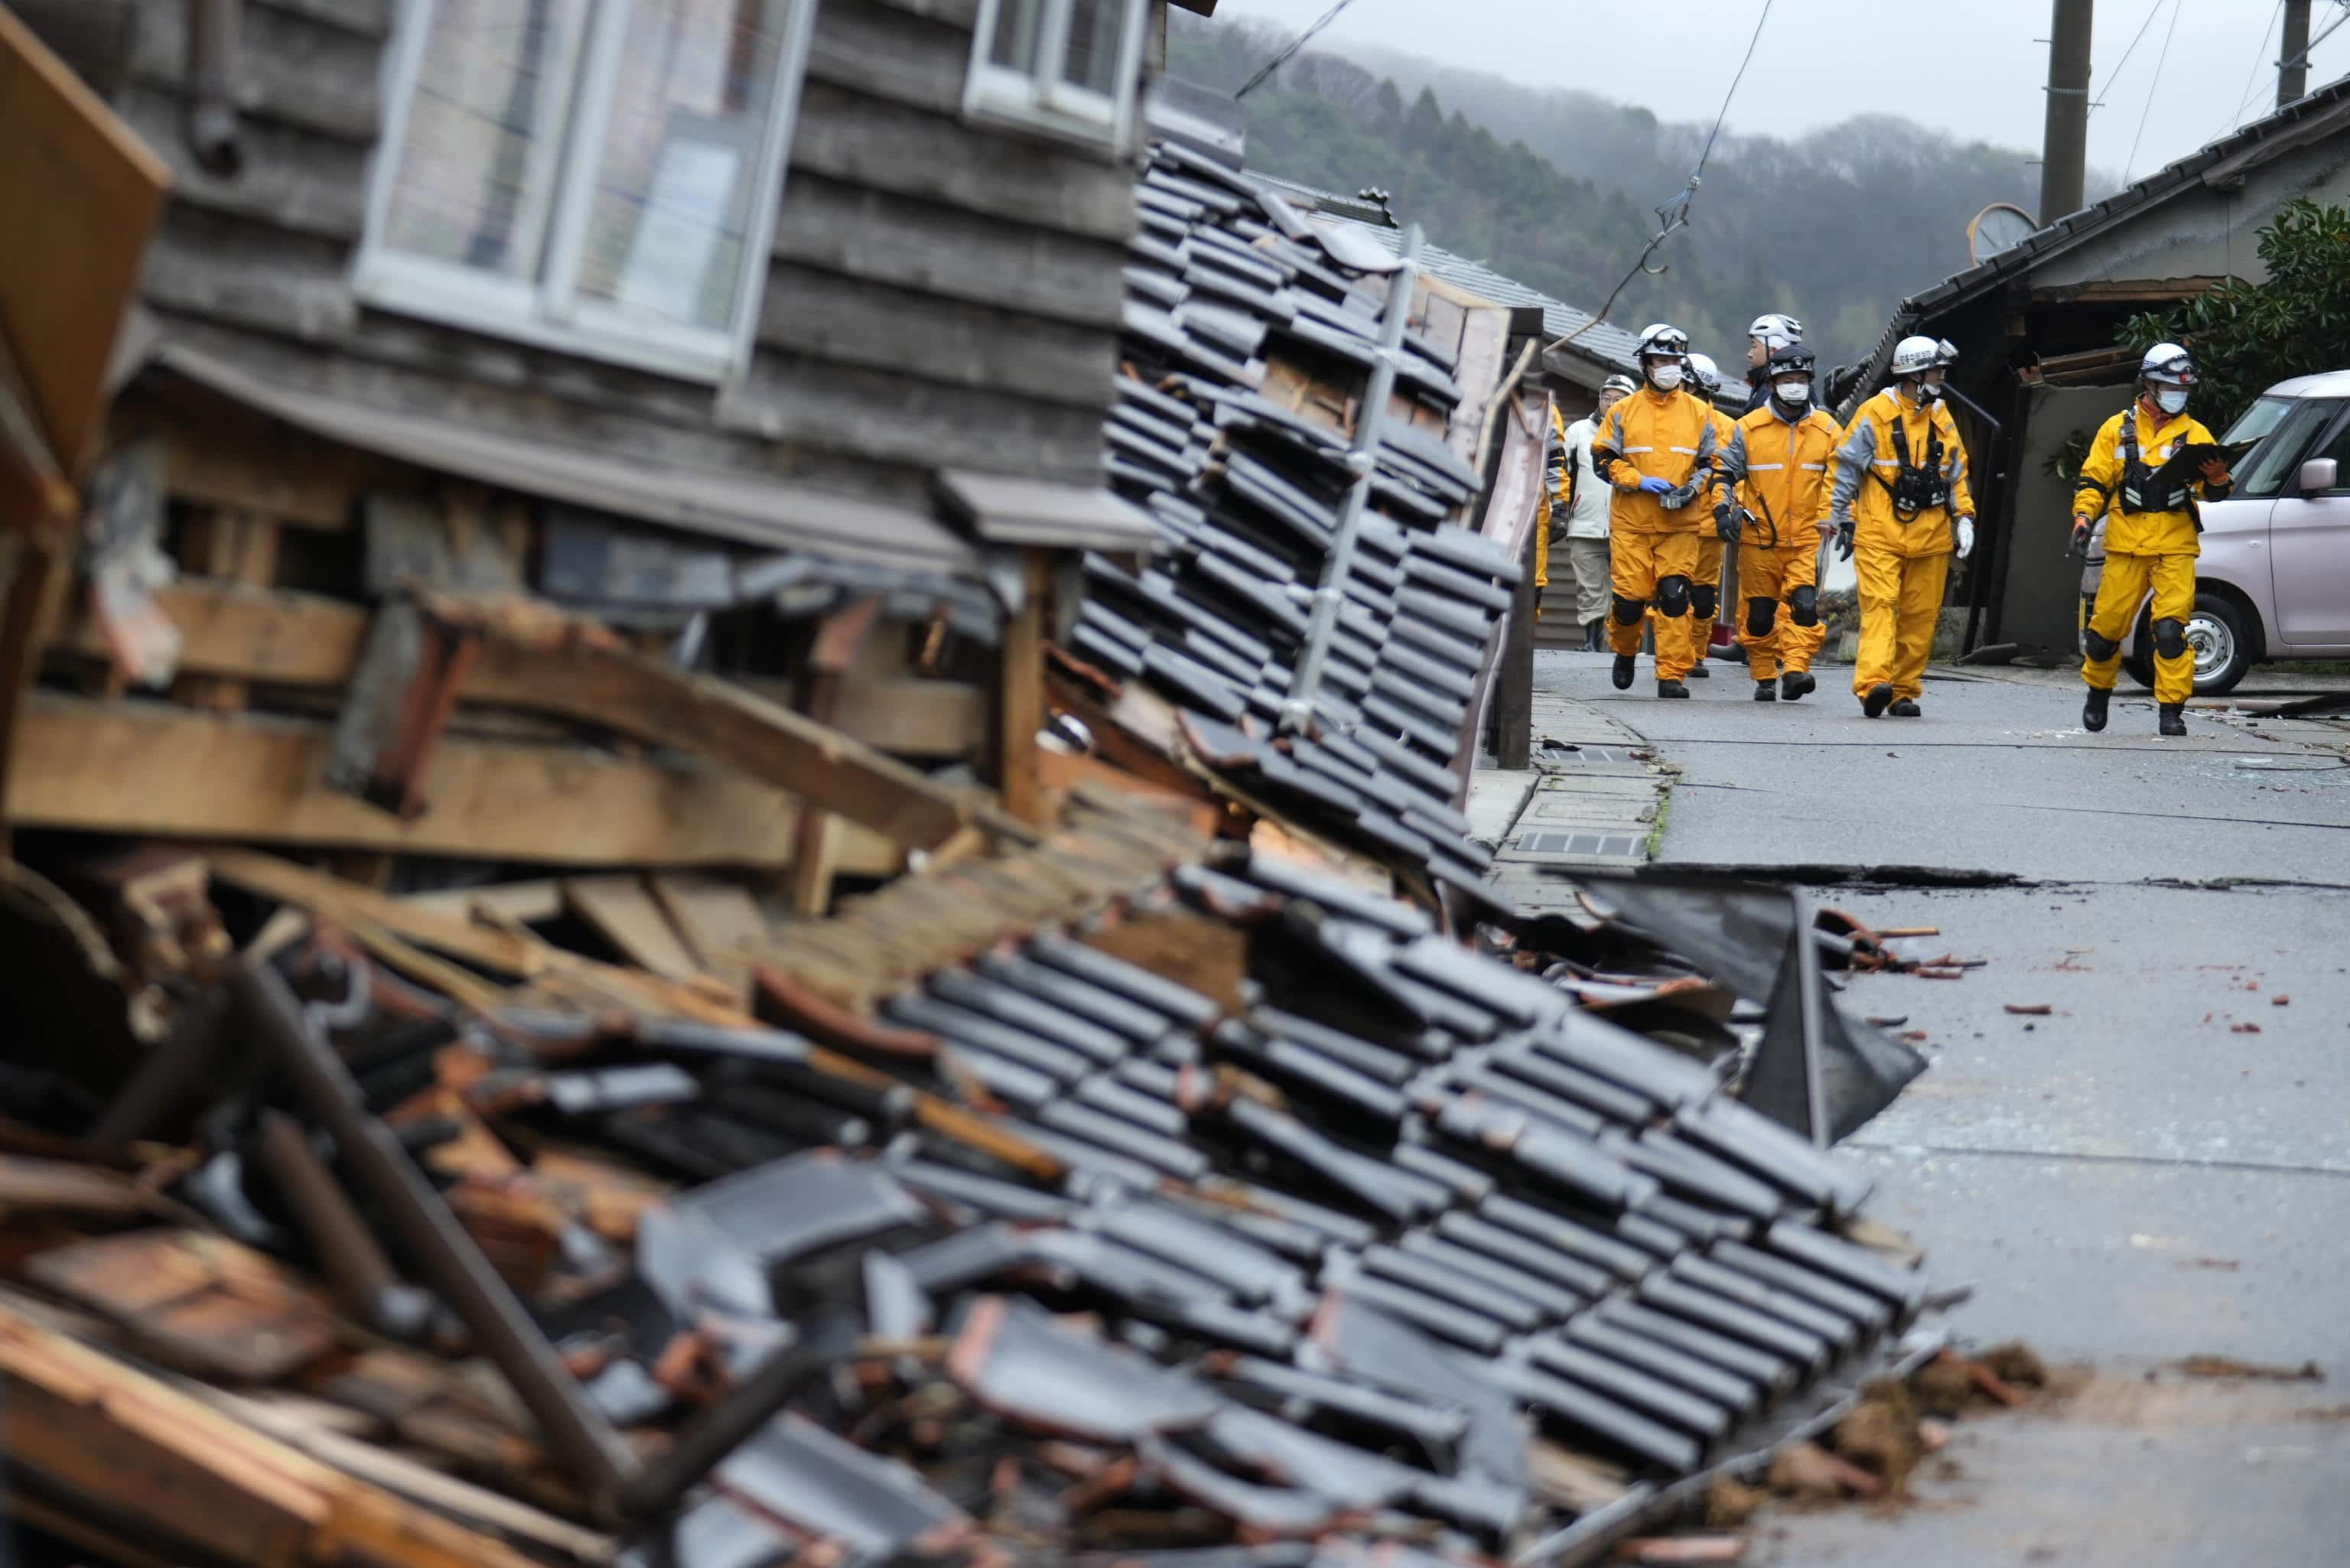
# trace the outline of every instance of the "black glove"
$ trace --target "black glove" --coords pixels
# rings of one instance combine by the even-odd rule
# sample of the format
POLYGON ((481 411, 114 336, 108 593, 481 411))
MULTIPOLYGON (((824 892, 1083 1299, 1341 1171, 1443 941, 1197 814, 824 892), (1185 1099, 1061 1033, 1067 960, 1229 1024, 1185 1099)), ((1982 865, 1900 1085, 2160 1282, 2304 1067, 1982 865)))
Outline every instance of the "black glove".
POLYGON ((1837 558, 1841 560, 1848 560, 1854 556, 1856 538, 1854 522, 1847 517, 1835 524, 1835 537, 1837 558))
POLYGON ((1713 510, 1718 537, 1726 545, 1736 545, 1741 542, 1743 521, 1741 509, 1727 500, 1717 504, 1713 510))
POLYGON ((2085 559, 2090 546, 2093 530, 2091 522, 2086 519, 2076 517, 2071 535, 2069 548, 2069 553, 2085 559))
POLYGON ((1700 489, 1700 480, 1693 478, 1688 482, 1667 492, 1661 498, 1661 505, 1668 510, 1678 510, 1684 507, 1696 498, 1700 489))

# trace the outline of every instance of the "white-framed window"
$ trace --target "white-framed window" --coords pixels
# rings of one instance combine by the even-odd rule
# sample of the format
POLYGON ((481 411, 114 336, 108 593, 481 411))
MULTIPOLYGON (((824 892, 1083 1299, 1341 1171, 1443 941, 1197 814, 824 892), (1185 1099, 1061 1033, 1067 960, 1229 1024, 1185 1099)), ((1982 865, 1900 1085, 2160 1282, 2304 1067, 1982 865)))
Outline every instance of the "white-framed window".
POLYGON ((361 298, 384 309, 682 377, 720 381, 745 365, 755 328, 816 0, 404 0, 387 67, 389 106, 355 281, 361 298))
POLYGON ((1146 0, 981 0, 964 108, 971 117, 1009 122, 1066 139, 1122 151, 1131 137, 1142 56, 1146 0))

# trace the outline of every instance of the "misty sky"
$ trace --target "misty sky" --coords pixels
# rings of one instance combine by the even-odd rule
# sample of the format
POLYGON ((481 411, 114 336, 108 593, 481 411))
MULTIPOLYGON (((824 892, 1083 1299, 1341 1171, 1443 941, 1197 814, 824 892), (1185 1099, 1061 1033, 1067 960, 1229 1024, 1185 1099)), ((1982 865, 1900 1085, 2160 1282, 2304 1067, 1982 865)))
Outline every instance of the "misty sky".
MULTIPOLYGON (((1962 138, 2037 150, 2042 139, 2046 72, 2051 0, 1961 0, 1951 5, 1898 0, 1777 0, 1728 120, 1739 131, 1794 135, 1866 111, 1896 112, 1962 138)), ((1342 53, 1350 39, 1422 54, 1451 65, 1489 70, 1530 85, 1579 88, 1656 109, 1664 119, 1699 119, 1721 101, 1762 8, 1762 0, 1357 0, 1319 39, 1342 53)), ((2091 91, 2106 100, 2090 116, 2089 165, 2119 177, 2137 140, 2130 178, 2138 178, 2273 106, 2277 48, 2275 0, 2100 0, 2095 8, 2091 91), (2109 88, 2106 84, 2151 10, 2153 21, 2109 88), (2160 62, 2159 96, 2138 133, 2160 62)), ((1331 0, 1221 0, 1216 19, 1300 29, 1327 10, 1331 0)), ((2350 24, 2312 51, 2311 88, 2350 71, 2350 24)), ((2312 36, 2344 15, 2343 0, 2316 0, 2312 36)))

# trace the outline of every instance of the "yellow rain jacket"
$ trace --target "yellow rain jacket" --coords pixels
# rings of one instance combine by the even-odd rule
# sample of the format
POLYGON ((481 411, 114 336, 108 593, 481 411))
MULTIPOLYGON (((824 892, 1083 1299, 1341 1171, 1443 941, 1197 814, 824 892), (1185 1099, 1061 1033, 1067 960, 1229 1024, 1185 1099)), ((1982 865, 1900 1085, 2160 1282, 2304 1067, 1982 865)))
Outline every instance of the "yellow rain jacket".
POLYGON ((1715 479, 1714 500, 1726 493, 1752 516, 1741 543, 1750 548, 1815 550, 1831 512, 1832 483, 1841 434, 1833 418, 1815 408, 1790 425, 1767 403, 1735 422, 1715 479))
MULTIPOLYGON (((2135 403, 2103 424, 2079 470, 2079 487, 2073 502, 2074 515, 2106 520, 2105 550, 2110 555, 2200 555, 2196 521, 2187 505, 2156 511, 2125 511, 2122 495, 2126 463, 2125 434, 2136 444, 2139 462, 2148 470, 2158 469, 2181 444, 2212 444, 2215 439, 2203 424, 2182 411, 2148 431, 2144 407, 2135 403)), ((2218 500, 2229 493, 2230 487, 2210 485, 2198 477, 2186 489, 2204 500, 2218 500)))
POLYGON ((1939 400, 1922 405, 1904 398, 1898 386, 1874 395, 1862 404, 1839 440, 1831 498, 1831 517, 1839 527, 1848 515, 1854 522, 1856 550, 1912 558, 1950 553, 1954 548, 1952 517, 1974 515, 1974 505, 1967 480, 1967 455, 1949 408, 1939 400), (1906 446, 1910 465, 1926 468, 1939 447, 1939 468, 1948 490, 1947 503, 1923 508, 1904 522, 1896 508, 1893 490, 1906 446))
POLYGON ((1701 501, 1718 445, 1711 407, 1679 389, 1666 393, 1648 385, 1618 400, 1599 421, 1592 443, 1593 470, 1615 489, 1610 515, 1610 534, 1712 533, 1711 516, 1701 501), (1665 497, 1641 493, 1639 482, 1652 476, 1688 492, 1688 503, 1675 510, 1665 507, 1665 497))

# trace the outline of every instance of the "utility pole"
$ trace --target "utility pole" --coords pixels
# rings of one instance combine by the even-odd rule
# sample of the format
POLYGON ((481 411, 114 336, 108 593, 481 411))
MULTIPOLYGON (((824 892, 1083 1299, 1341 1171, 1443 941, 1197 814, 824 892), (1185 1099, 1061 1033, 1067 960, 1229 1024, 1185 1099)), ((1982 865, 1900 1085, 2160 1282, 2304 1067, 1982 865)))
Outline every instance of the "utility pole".
POLYGON ((2311 19, 2311 0, 2285 0, 2276 104, 2279 109, 2305 96, 2311 19))
POLYGON ((2083 205, 2094 0, 2054 0, 2041 192, 2038 222, 2043 227, 2080 209, 2083 205))

